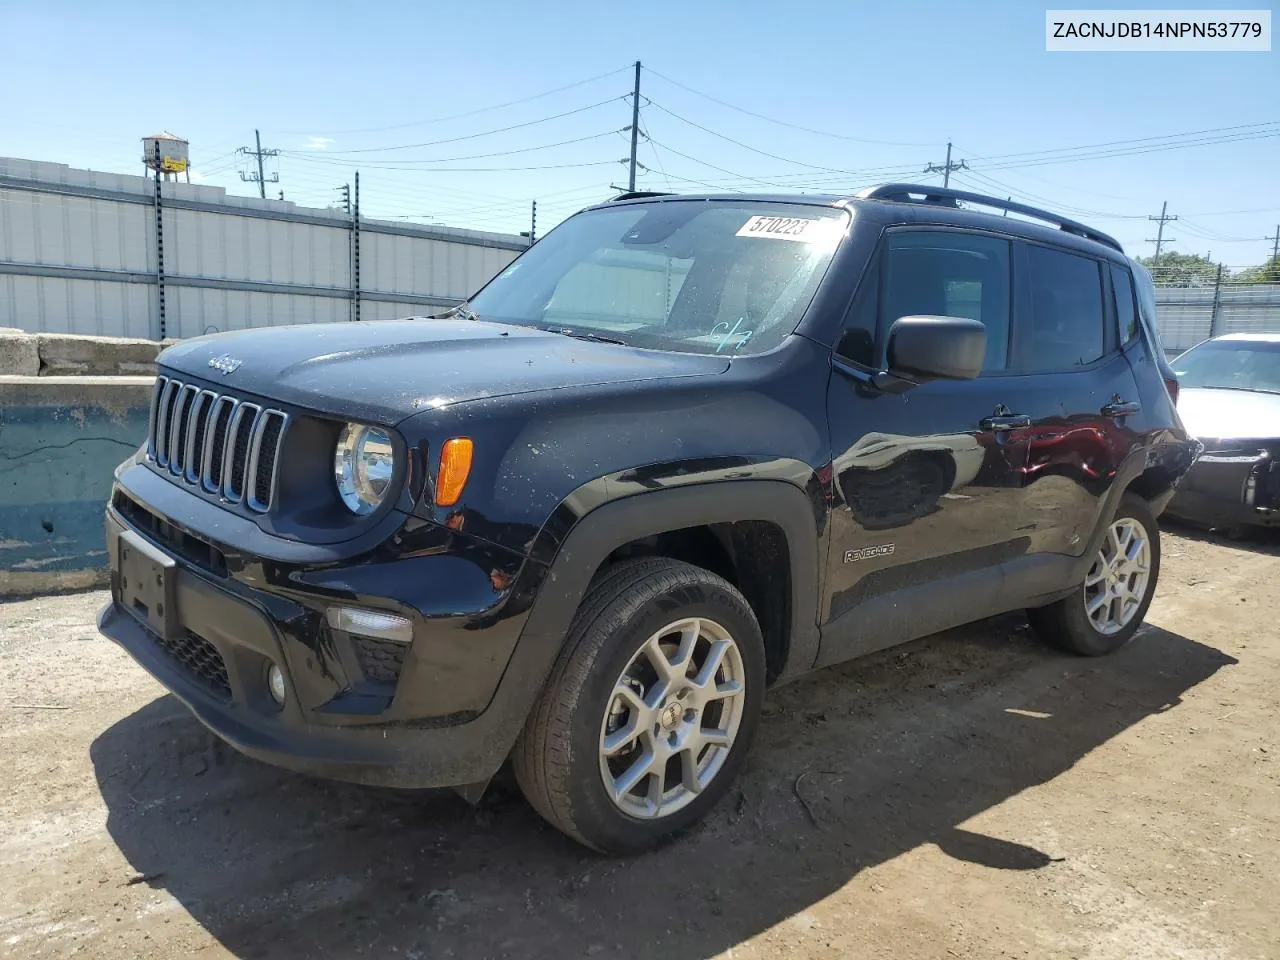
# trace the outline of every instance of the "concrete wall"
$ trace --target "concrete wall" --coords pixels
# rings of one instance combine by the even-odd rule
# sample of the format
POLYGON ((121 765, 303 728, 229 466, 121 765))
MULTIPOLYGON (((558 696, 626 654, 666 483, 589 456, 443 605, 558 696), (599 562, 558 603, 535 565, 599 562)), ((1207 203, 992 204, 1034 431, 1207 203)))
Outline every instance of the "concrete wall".
POLYGON ((101 585, 106 579, 103 514, 111 486, 113 469, 145 441, 152 376, 54 376, 0 376, 0 597, 101 585))
MULTIPOLYGON (((160 324, 155 183, 147 178, 75 169, 62 165, 0 157, 0 324, 34 332, 90 334, 141 338, 188 337, 246 327, 350 320, 353 312, 352 220, 340 210, 299 207, 291 202, 228 195, 220 188, 173 182, 162 183, 160 215, 164 270, 164 330, 160 324)), ((382 319, 435 313, 471 295, 529 245, 523 237, 479 231, 361 219, 359 226, 359 302, 361 319, 382 319)))

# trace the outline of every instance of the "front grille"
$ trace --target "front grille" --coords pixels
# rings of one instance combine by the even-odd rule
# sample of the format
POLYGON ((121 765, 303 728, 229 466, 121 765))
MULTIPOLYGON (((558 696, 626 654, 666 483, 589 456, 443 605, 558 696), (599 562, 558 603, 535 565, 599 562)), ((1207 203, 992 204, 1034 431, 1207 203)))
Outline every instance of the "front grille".
POLYGON ((152 402, 147 449, 148 458, 171 475, 234 503, 244 502, 249 509, 265 514, 272 505, 281 443, 288 420, 286 413, 165 377, 157 378, 152 402))
POLYGON ((367 680, 394 685, 398 682, 407 649, 406 644, 359 636, 352 636, 352 641, 360 668, 367 680))
POLYGON ((208 640, 188 630, 176 638, 167 639, 155 634, 151 635, 159 647, 181 666, 196 680, 216 695, 226 701, 231 701, 231 688, 225 663, 220 653, 208 640))
POLYGON ((116 510, 133 526, 181 558, 220 577, 226 577, 228 572, 225 555, 208 541, 179 529, 136 502, 117 489, 112 502, 116 510))

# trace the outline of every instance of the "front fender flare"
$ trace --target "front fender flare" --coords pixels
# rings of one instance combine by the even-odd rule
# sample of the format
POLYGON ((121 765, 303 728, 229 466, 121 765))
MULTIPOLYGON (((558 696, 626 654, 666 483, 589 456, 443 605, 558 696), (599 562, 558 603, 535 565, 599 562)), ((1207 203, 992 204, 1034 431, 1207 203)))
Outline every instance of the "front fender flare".
POLYGON ((600 566, 613 551, 634 539, 703 524, 756 520, 777 523, 787 538, 791 585, 790 631, 787 662, 778 679, 787 679, 808 671, 816 661, 819 643, 817 620, 820 588, 818 520, 813 502, 801 488, 782 480, 743 480, 683 486, 634 495, 598 506, 574 523, 544 574, 526 622, 491 703, 479 719, 490 731, 488 759, 495 770, 507 755, 561 651, 573 617, 600 566))

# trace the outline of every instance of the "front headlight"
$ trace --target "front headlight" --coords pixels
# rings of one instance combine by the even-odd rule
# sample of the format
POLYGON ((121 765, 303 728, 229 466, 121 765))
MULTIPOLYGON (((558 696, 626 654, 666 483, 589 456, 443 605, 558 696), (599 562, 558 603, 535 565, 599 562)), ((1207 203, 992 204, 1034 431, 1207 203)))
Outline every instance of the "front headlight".
POLYGON ((336 486, 345 505, 356 515, 369 515, 383 502, 390 488, 395 466, 395 452, 389 433, 383 429, 359 424, 346 424, 335 448, 334 469, 336 486))

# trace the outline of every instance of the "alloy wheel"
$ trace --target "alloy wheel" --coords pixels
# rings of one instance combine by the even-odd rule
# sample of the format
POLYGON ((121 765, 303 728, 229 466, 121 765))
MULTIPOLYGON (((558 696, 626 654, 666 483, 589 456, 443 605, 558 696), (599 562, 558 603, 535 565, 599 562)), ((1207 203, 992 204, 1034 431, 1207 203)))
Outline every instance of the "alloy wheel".
POLYGON ((624 813, 642 820, 669 816, 689 804, 719 774, 733 746, 743 716, 746 676, 738 643, 721 624, 706 618, 687 618, 670 623, 652 634, 634 655, 614 685, 602 720, 599 741, 600 771, 607 794, 624 813))
POLYGON ((1120 632, 1131 622, 1141 607, 1150 584, 1151 556, 1150 538, 1142 523, 1131 517, 1124 517, 1111 524, 1084 583, 1083 596, 1086 613, 1094 629, 1105 636, 1120 632))

